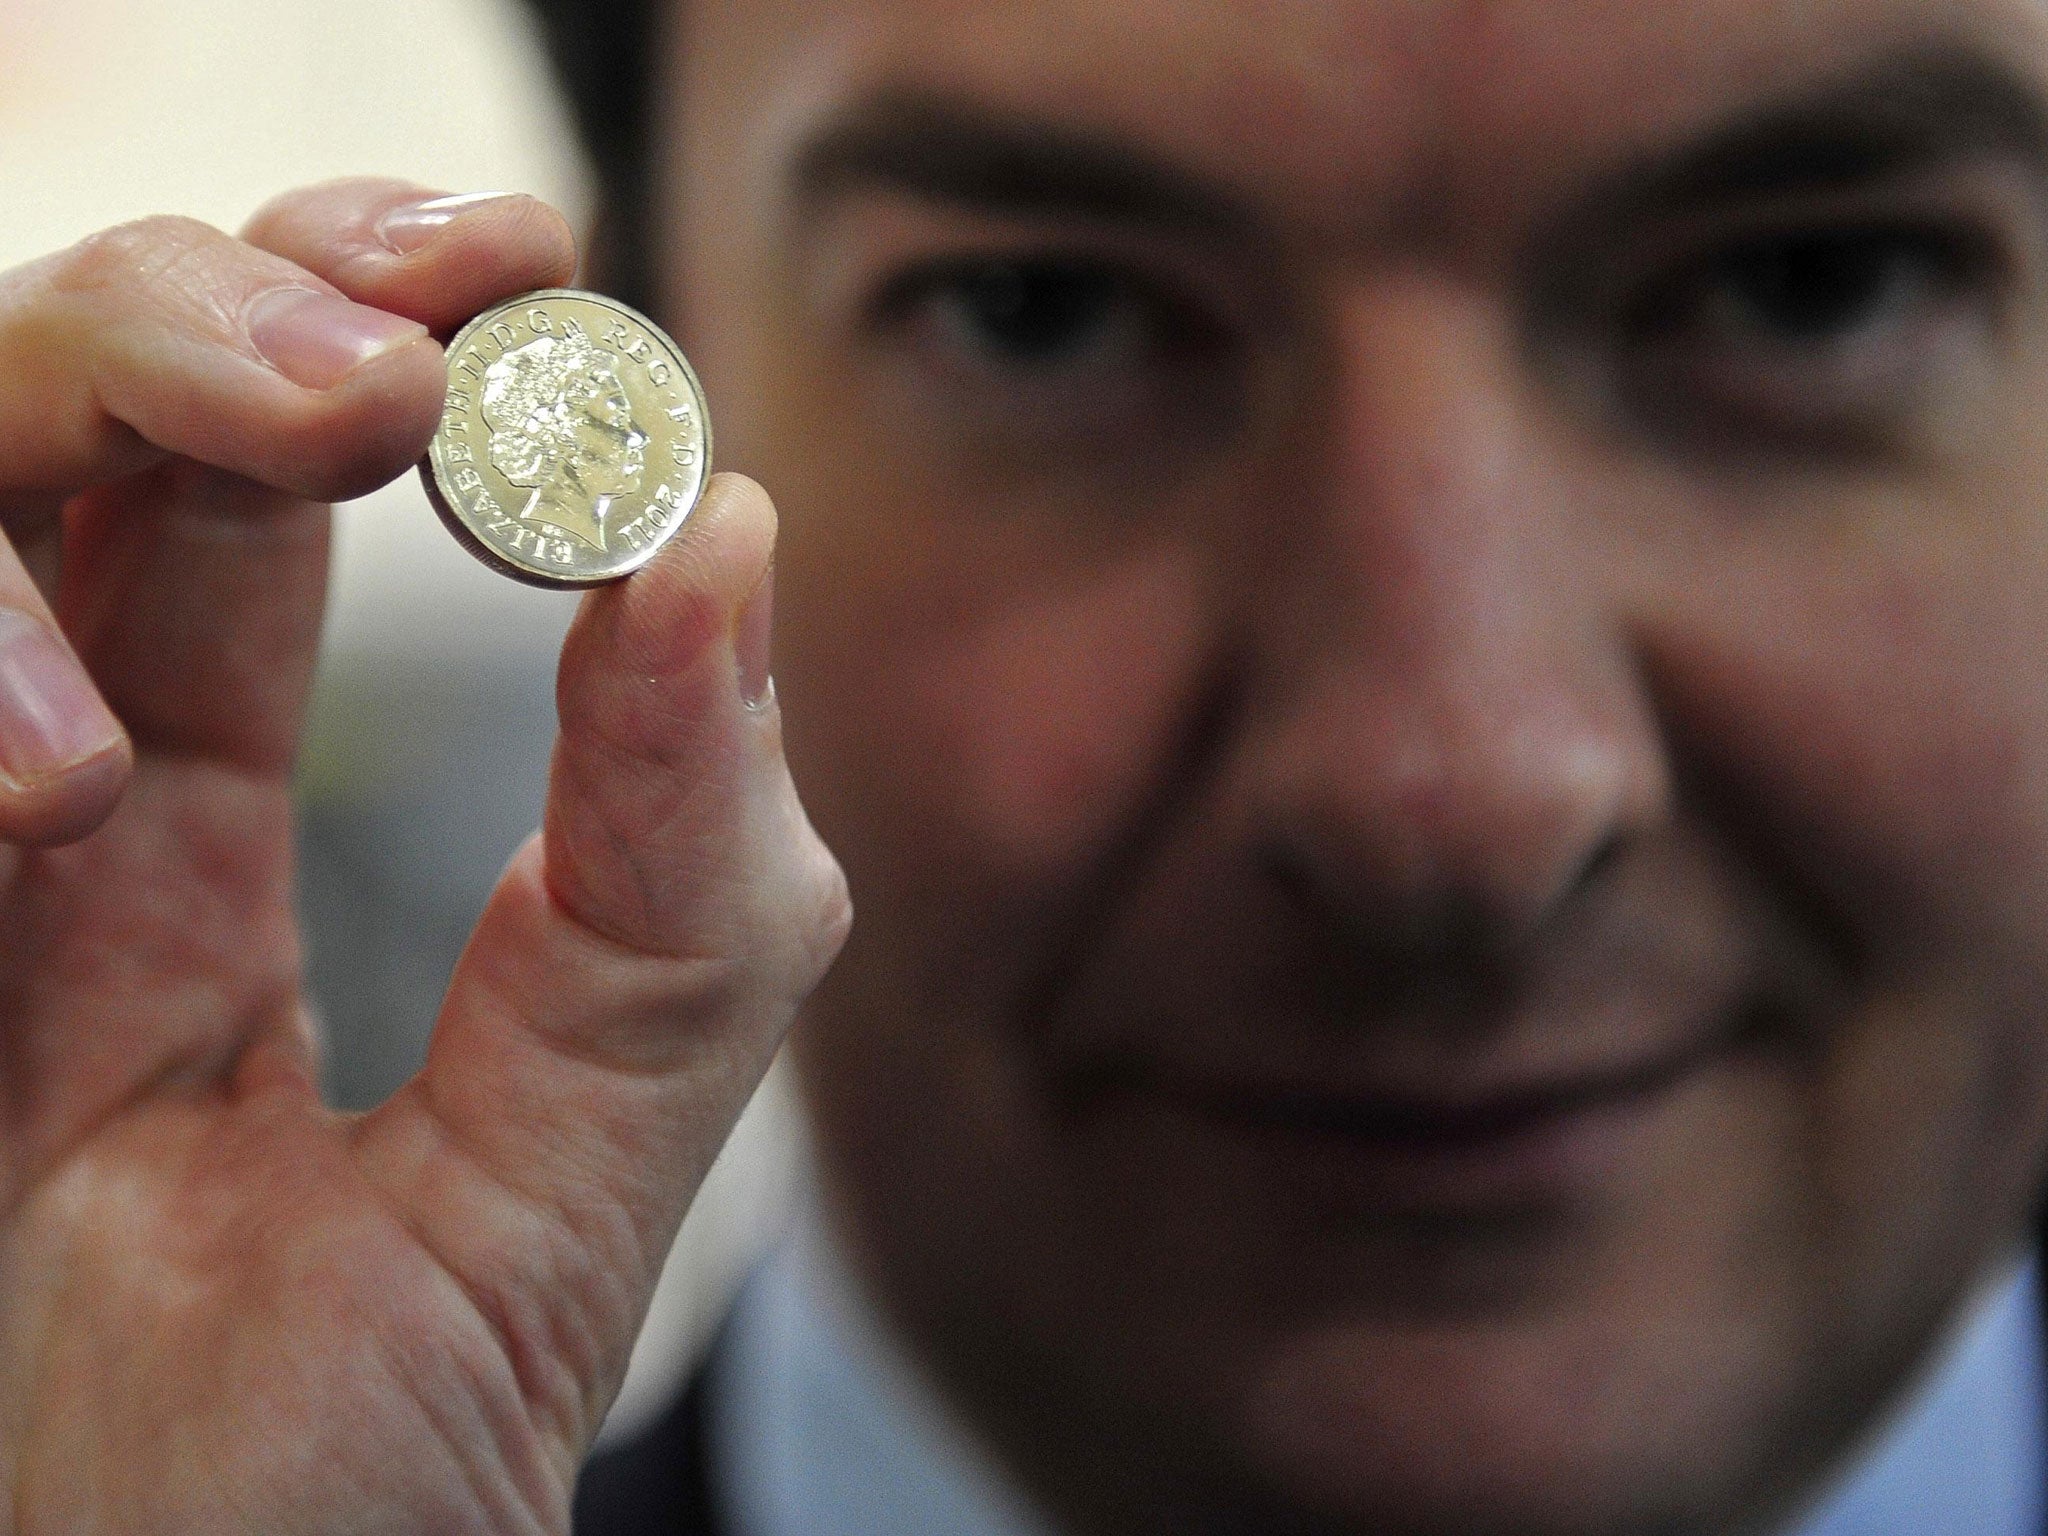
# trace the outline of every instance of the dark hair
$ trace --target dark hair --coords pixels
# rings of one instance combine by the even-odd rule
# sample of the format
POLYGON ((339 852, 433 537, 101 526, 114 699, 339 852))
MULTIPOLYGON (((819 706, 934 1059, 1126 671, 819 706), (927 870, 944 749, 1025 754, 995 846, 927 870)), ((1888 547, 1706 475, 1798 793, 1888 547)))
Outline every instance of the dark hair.
POLYGON ((644 234, 645 204, 650 192, 650 143, 653 132, 655 53, 661 42, 659 22, 663 8, 677 0, 527 0, 598 177, 599 216, 592 262, 595 282, 628 303, 647 310, 651 298, 644 234))

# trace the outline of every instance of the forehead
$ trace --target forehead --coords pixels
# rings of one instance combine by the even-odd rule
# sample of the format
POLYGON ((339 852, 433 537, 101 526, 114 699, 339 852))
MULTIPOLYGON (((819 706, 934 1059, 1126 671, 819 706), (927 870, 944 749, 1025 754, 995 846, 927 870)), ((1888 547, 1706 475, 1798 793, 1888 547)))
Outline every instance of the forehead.
POLYGON ((691 0, 680 63, 697 104, 764 124, 769 142, 750 146, 768 171, 834 111, 867 99, 910 90, 1132 146, 1188 169, 1278 221, 1357 225, 1418 210, 1498 217, 1603 164, 1683 142, 1743 110, 1813 90, 1889 59, 1974 53, 2036 80, 2048 69, 2048 4, 2041 0, 1690 0, 1682 6, 1631 0, 1071 0, 691 0))

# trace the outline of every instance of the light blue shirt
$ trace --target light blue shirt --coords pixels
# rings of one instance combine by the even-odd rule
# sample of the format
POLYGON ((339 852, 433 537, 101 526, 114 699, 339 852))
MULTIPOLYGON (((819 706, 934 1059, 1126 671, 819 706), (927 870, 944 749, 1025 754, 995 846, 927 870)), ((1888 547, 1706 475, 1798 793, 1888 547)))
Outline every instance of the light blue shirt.
POLYGON ((1983 1290, 1923 1372, 1922 1386, 1870 1434, 1868 1448, 1818 1501, 1815 1510, 1791 1536, 2042 1536, 2044 1529, 2044 1459, 2048 1459, 2048 1421, 2044 1421, 2042 1306, 2038 1261, 2032 1256, 2015 1271, 2009 1268, 1983 1290))
MULTIPOLYGON (((708 1406, 712 1488, 739 1536, 1054 1536, 985 1450, 950 1414, 866 1308, 814 1219, 799 1222, 742 1294, 708 1406)), ((2045 1425, 2038 1266, 2032 1260, 1989 1284, 1924 1370, 1922 1385, 1870 1435, 1868 1447, 1785 1536, 2043 1536, 2045 1425)))
POLYGON ((870 1313, 815 1221, 801 1219, 744 1288, 728 1327, 723 1358, 707 1403, 710 1487, 735 1536, 1052 1536, 986 1453, 945 1409, 870 1313))

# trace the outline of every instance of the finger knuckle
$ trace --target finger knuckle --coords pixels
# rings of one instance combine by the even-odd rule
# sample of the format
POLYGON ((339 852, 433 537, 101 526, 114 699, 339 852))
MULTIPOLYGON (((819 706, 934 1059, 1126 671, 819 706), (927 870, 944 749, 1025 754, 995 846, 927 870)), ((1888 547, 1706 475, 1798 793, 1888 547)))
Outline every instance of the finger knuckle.
POLYGON ((409 196, 424 198, 432 194, 408 181, 390 177, 347 176, 297 188, 275 195, 256 209, 243 226, 241 238, 253 244, 268 247, 337 231, 349 233, 374 211, 409 196))
POLYGON ((261 204, 247 219, 241 229, 241 237, 252 244, 268 247, 293 227, 305 195, 302 191, 278 195, 261 204))
POLYGON ((126 291, 172 279, 226 241, 227 237, 202 221, 175 215, 156 215, 117 225, 86 237, 68 250, 58 263, 54 284, 61 290, 86 293, 126 291))
POLYGON ((810 919, 804 926, 805 940, 803 962, 806 987, 816 984, 832 966, 850 934, 853 920, 853 904, 849 884, 839 863, 813 835, 809 882, 810 919))

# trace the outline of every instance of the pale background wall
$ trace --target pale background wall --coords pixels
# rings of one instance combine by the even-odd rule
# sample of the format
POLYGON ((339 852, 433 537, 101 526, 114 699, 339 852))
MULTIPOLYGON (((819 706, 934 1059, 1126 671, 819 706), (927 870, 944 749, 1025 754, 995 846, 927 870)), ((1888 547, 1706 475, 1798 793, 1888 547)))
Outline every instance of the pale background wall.
MULTIPOLYGON (((294 185, 346 174, 393 174, 449 191, 520 189, 540 192, 579 221, 588 214, 587 180, 522 18, 503 0, 0 0, 0 269, 60 247, 97 228, 146 214, 176 211, 232 229, 268 196, 294 185)), ((305 778, 305 895, 315 995, 329 1026, 331 1095, 351 1108, 374 1103, 416 1065, 445 976, 498 868, 537 818, 552 724, 551 659, 573 603, 491 576, 454 546, 410 479, 341 510, 328 650, 309 738, 305 778)), ((794 1171, 794 1120, 779 1076, 758 1101, 686 1225, 613 1422, 615 1430, 656 1407, 720 1312, 738 1275, 779 1218, 794 1171)))

